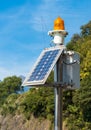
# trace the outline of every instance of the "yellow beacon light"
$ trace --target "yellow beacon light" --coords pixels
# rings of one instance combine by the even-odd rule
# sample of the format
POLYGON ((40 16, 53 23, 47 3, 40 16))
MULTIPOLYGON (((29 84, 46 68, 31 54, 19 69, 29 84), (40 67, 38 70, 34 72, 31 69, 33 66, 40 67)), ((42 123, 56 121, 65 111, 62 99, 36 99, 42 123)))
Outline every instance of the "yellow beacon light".
POLYGON ((49 35, 53 37, 53 38, 52 42, 56 45, 63 45, 64 41, 64 36, 65 38, 67 34, 68 34, 66 30, 65 32, 64 21, 62 18, 58 17, 58 18, 54 20, 54 25, 53 30, 48 32, 49 35))
POLYGON ((65 30, 64 24, 64 20, 59 17, 55 20, 54 21, 54 30, 65 30))

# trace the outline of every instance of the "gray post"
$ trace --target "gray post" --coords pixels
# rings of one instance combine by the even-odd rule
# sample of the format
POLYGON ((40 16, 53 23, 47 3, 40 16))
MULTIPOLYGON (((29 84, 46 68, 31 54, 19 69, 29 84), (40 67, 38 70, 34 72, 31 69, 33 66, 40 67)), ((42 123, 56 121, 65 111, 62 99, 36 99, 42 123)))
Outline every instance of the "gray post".
MULTIPOLYGON (((62 96, 63 98, 62 92, 62 88, 60 85, 59 87, 55 86, 55 124, 54 129, 57 130, 62 130, 62 96)), ((57 82, 61 82, 62 80, 62 65, 61 60, 62 62, 61 57, 56 64, 54 70, 54 81, 57 82)))

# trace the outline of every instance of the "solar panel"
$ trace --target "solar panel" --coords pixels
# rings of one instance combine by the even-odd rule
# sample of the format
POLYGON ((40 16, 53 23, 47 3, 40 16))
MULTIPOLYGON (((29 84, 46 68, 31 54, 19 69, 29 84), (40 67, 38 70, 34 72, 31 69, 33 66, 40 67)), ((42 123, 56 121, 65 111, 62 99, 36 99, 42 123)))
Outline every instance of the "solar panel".
POLYGON ((50 48, 44 49, 40 55, 37 61, 32 70, 26 78, 23 84, 23 86, 38 85, 44 84, 46 81, 49 75, 57 61, 61 54, 63 50, 64 49, 61 49, 56 47, 52 47, 50 48))

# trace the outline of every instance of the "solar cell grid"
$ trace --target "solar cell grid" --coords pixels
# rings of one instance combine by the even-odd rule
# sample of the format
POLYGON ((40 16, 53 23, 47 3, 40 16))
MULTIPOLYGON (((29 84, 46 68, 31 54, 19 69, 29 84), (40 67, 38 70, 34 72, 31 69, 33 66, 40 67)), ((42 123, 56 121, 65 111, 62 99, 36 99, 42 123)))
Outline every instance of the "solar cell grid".
POLYGON ((33 81, 42 79, 40 80, 42 80, 48 71, 57 54, 59 50, 53 50, 55 51, 51 51, 45 52, 45 53, 40 60, 38 64, 34 70, 34 71, 29 78, 28 81, 33 81))
POLYGON ((26 83, 24 84, 26 84, 29 85, 27 84, 32 85, 43 84, 47 78, 49 74, 53 68, 57 60, 62 52, 62 50, 57 48, 58 49, 51 49, 49 48, 48 50, 44 50, 41 54, 34 68, 27 78, 25 80, 26 83))

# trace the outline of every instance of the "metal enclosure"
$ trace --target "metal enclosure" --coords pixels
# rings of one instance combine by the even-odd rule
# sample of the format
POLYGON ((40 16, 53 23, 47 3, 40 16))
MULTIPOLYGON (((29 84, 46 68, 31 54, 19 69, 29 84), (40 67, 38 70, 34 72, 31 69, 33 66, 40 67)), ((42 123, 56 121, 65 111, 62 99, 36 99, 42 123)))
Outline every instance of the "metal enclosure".
POLYGON ((67 86, 67 88, 71 88, 72 89, 81 87, 80 86, 80 58, 78 53, 73 51, 67 51, 64 53, 63 60, 63 84, 66 84, 67 86))

